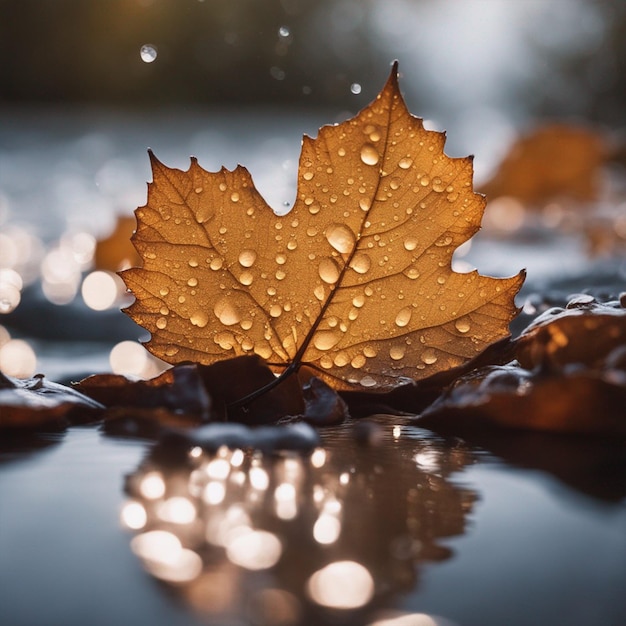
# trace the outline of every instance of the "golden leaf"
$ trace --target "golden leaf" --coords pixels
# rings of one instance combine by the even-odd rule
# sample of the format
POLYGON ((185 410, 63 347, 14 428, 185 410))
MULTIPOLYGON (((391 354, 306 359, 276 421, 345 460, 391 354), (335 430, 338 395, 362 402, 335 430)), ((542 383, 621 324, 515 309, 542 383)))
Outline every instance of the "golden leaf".
POLYGON ((136 211, 138 226, 133 239, 144 265, 124 272, 122 277, 137 298, 127 313, 153 335, 146 348, 169 363, 192 361, 207 364, 236 355, 259 354, 277 372, 293 372, 306 363, 336 387, 390 388, 409 378, 419 379, 466 362, 494 341, 508 335, 508 324, 517 312, 513 300, 523 281, 523 273, 505 280, 451 271, 452 252, 479 230, 485 199, 472 191, 472 158, 450 158, 443 153, 444 134, 424 130, 421 120, 409 114, 398 88, 396 65, 386 85, 375 101, 352 119, 338 125, 322 127, 316 139, 304 136, 299 166, 297 199, 292 210, 282 217, 275 214, 255 189, 249 172, 243 167, 211 173, 202 169, 193 157, 188 172, 167 168, 151 154, 154 181, 149 186, 147 204, 136 211))

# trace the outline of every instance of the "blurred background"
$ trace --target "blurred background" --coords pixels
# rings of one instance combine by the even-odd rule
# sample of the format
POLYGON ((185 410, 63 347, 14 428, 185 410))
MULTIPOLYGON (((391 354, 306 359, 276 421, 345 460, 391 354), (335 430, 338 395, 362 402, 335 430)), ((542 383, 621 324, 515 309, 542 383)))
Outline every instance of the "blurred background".
POLYGON ((413 106, 423 114, 453 124, 458 116, 496 114, 508 117, 575 115, 612 124, 623 124, 626 81, 626 4, 609 0, 396 0, 71 0, 0 0, 1 98, 4 103, 86 103, 158 107, 169 104, 284 104, 357 107, 375 96, 393 58, 399 58, 413 106))
MULTIPOLYGON (((136 340, 137 332, 119 323, 123 288, 112 272, 132 260, 132 251, 117 250, 108 262, 95 262, 97 244, 121 227, 119 239, 127 241, 133 226, 132 210, 145 202, 145 181, 151 179, 146 151, 149 146, 168 166, 186 169, 190 153, 209 171, 241 162, 251 170, 257 186, 275 210, 287 210, 293 201, 301 134, 315 135, 320 125, 346 119, 373 99, 386 81, 392 60, 400 60, 401 83, 410 111, 428 120, 428 128, 448 131, 446 151, 451 157, 474 153, 477 189, 488 179, 519 134, 546 120, 574 122, 618 138, 626 122, 626 3, 609 0, 63 0, 0 0, 0 315, 0 370, 16 360, 14 353, 2 360, 7 344, 16 338, 41 339, 136 340), (86 307, 116 314, 109 326, 104 313, 96 326, 81 316, 86 307), (60 305, 72 305, 81 323, 68 324, 69 311, 59 312, 60 305), (93 304, 89 294, 111 295, 93 304), (110 272, 85 281, 91 271, 110 272)), ((523 251, 499 255, 469 258, 483 273, 514 274, 522 265, 529 268, 529 282, 556 271, 553 257, 523 251)), ((610 199, 611 236, 626 243, 626 193, 610 199)), ((505 204, 496 227, 509 233, 519 228, 524 208, 518 202, 505 204)), ((570 269, 580 270, 588 261, 571 237, 560 242, 560 258, 568 258, 570 269)), ((546 223, 562 224, 563 205, 542 203, 546 223)), ((36 367, 65 373, 57 358, 36 367)), ((604 144, 595 150, 594 168, 604 160, 604 144)), ((34 371, 34 354, 21 374, 34 371)), ((92 349, 84 369, 94 368, 92 349)), ((498 216, 495 203, 485 217, 498 216)))

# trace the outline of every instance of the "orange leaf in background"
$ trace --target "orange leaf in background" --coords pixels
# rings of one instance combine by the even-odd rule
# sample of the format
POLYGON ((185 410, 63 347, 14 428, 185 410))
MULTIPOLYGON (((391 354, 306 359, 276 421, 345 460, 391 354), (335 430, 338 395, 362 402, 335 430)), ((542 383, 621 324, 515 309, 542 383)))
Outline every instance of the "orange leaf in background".
POLYGON ((551 199, 561 196, 567 196, 583 201, 593 200, 597 195, 599 183, 598 177, 600 168, 608 158, 608 149, 601 136, 589 129, 565 124, 553 124, 538 128, 530 134, 520 137, 513 145, 492 178, 480 190, 491 199, 502 196, 512 196, 529 205, 540 205, 551 199))
POLYGON ((379 97, 352 119, 338 125, 322 127, 316 140, 305 136, 299 165, 297 201, 288 215, 276 216, 257 191, 248 172, 244 167, 212 173, 203 170, 193 157, 188 171, 167 168, 151 154, 154 181, 149 186, 147 204, 136 211, 138 226, 133 240, 144 266, 123 272, 123 278, 136 297, 128 315, 153 334, 146 348, 168 362, 194 361, 207 364, 229 357, 257 353, 277 372, 291 372, 307 364, 336 387, 390 388, 410 379, 419 379, 468 361, 493 342, 508 335, 508 324, 517 312, 513 300, 523 281, 523 273, 505 280, 451 271, 452 252, 478 231, 486 200, 472 190, 472 158, 448 158, 443 152, 444 134, 423 129, 422 121, 409 113, 399 93, 396 66, 379 97))

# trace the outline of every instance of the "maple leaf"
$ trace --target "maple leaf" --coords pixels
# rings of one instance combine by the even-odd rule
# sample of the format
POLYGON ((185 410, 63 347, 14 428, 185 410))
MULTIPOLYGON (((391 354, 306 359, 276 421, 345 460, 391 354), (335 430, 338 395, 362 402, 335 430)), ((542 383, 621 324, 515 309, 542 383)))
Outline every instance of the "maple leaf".
POLYGON ((136 299, 126 312, 152 334, 146 348, 169 363, 192 361, 208 364, 224 358, 257 353, 276 371, 287 375, 307 364, 337 388, 391 388, 409 379, 420 379, 466 362, 496 340, 508 335, 508 323, 518 313, 513 300, 523 281, 524 272, 507 280, 451 271, 452 252, 479 229, 486 199, 472 190, 472 158, 450 158, 443 153, 445 134, 423 129, 422 121, 409 113, 399 91, 396 64, 381 94, 355 117, 339 125, 321 127, 317 138, 304 137, 299 165, 297 199, 289 214, 277 216, 256 190, 249 172, 243 167, 211 173, 201 168, 194 157, 187 172, 166 167, 150 152, 153 174, 146 205, 136 210, 137 228, 133 241, 144 263, 121 274, 136 299))

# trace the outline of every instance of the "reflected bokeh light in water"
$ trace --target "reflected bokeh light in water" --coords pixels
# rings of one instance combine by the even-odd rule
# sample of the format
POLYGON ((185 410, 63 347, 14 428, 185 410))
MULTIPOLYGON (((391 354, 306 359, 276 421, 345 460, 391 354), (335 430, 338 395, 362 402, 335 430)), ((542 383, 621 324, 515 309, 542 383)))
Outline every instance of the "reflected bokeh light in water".
POLYGON ((441 540, 464 532, 466 519, 477 497, 474 491, 456 484, 453 475, 474 461, 473 454, 460 443, 451 445, 409 425, 384 423, 380 446, 359 445, 349 426, 329 430, 327 443, 305 456, 285 451, 271 453, 220 446, 215 452, 191 446, 182 462, 168 457, 168 449, 157 445, 125 483, 128 498, 121 512, 121 524, 136 534, 130 546, 151 576, 171 585, 182 600, 214 619, 243 619, 254 609, 260 624, 286 624, 325 623, 330 613, 339 611, 343 616, 365 610, 372 624, 444 624, 427 615, 398 613, 377 618, 369 613, 392 605, 397 595, 415 588, 423 563, 448 559, 453 552, 441 540), (277 599, 274 607, 267 601, 277 599))

